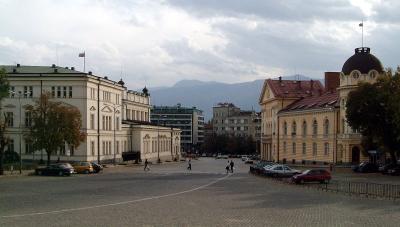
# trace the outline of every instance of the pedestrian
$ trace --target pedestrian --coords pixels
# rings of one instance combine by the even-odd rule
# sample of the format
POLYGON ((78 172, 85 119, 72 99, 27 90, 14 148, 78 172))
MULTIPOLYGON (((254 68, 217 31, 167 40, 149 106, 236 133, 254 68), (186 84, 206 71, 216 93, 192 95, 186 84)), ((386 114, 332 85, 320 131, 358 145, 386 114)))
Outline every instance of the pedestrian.
POLYGON ((230 162, 230 167, 231 173, 233 173, 234 165, 234 163, 232 159, 230 162))
POLYGON ((148 167, 148 163, 149 164, 147 159, 145 159, 144 166, 144 171, 148 170, 149 172, 150 168, 148 167))
POLYGON ((188 165, 187 169, 191 171, 192 169, 191 164, 191 160, 189 158, 188 165))
POLYGON ((228 165, 226 167, 226 172, 228 175, 229 171, 230 166, 228 162, 228 165))

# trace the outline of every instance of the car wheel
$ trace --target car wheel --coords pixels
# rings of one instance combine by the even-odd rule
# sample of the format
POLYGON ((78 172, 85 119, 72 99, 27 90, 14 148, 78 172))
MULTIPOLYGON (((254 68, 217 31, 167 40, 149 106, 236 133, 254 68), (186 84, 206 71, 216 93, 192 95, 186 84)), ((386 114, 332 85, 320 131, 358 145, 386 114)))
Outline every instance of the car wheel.
POLYGON ((64 175, 62 171, 61 170, 58 174, 59 176, 63 176, 64 175))

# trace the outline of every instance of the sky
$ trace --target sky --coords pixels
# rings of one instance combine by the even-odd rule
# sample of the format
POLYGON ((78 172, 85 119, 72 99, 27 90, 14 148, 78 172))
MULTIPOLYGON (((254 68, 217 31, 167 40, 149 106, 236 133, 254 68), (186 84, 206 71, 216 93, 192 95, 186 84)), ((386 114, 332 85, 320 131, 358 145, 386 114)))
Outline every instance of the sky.
POLYGON ((399 12, 400 0, 288 0, 284 1, 264 0, 136 0, 129 1, 105 0, 0 0, 0 65, 7 65, 19 63, 23 65, 46 65, 73 66, 78 70, 83 70, 83 58, 78 58, 78 53, 86 51, 86 71, 92 71, 95 75, 106 76, 115 80, 123 79, 129 88, 138 89, 144 87, 170 86, 183 79, 234 83, 287 75, 300 74, 320 79, 325 71, 340 71, 344 61, 354 53, 354 49, 361 46, 361 31, 360 22, 364 20, 364 46, 371 46, 371 52, 380 59, 384 66, 394 68, 400 64, 400 16, 399 12))

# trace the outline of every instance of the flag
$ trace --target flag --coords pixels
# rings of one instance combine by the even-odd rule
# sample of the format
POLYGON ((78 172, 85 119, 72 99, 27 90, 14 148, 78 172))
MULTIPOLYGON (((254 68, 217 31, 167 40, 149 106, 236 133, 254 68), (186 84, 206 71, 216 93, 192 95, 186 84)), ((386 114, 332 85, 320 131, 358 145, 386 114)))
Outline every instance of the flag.
POLYGON ((80 52, 78 57, 85 57, 85 52, 81 53, 80 52))
POLYGON ((363 27, 363 23, 362 21, 359 25, 359 27, 363 27))

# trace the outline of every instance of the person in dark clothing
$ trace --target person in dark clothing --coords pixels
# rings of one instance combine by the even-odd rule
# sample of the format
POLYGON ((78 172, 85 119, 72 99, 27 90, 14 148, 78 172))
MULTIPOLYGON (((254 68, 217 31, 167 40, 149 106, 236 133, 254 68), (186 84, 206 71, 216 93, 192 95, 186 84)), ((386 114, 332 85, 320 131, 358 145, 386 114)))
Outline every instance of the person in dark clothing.
POLYGON ((189 170, 192 170, 191 164, 191 160, 189 158, 188 165, 187 169, 189 170))
POLYGON ((234 164, 233 160, 231 160, 229 166, 230 164, 230 170, 232 174, 233 172, 234 164))
POLYGON ((145 159, 144 166, 144 171, 149 170, 151 169, 148 167, 148 163, 149 164, 147 159, 145 159))
POLYGON ((229 171, 230 165, 228 164, 226 167, 226 172, 228 175, 229 171))

